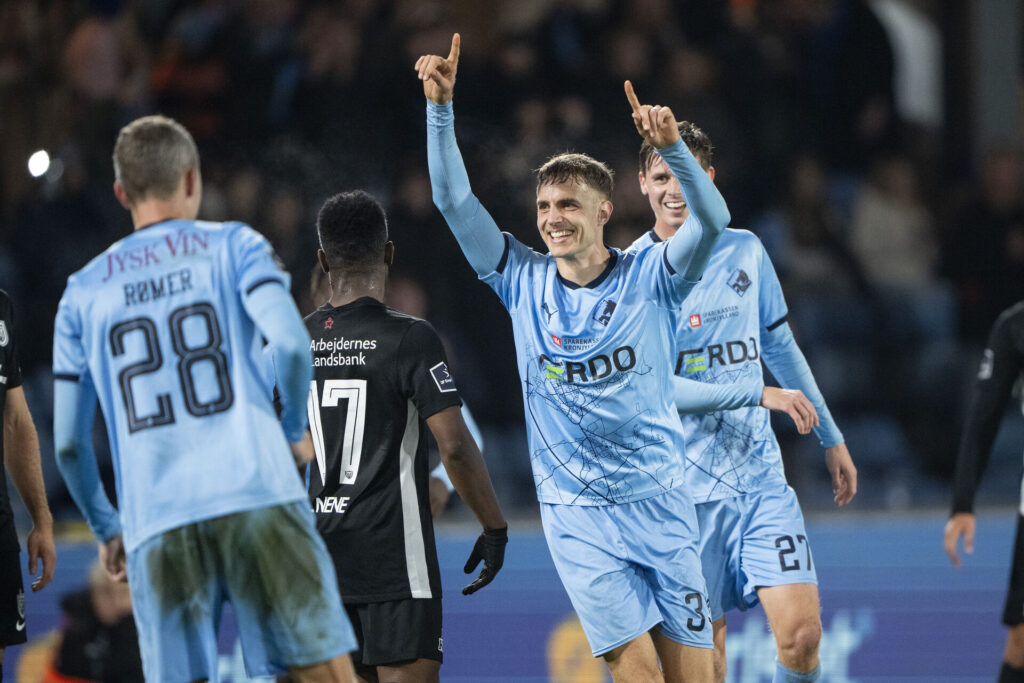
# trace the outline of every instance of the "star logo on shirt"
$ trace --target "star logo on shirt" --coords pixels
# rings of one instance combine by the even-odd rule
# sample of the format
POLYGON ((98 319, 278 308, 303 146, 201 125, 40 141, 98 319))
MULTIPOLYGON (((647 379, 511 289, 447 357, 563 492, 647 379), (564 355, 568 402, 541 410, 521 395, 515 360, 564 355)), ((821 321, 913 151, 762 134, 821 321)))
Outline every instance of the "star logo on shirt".
POLYGON ((334 321, 332 317, 328 317, 325 322, 324 325, 324 329, 329 330, 333 329, 334 321))

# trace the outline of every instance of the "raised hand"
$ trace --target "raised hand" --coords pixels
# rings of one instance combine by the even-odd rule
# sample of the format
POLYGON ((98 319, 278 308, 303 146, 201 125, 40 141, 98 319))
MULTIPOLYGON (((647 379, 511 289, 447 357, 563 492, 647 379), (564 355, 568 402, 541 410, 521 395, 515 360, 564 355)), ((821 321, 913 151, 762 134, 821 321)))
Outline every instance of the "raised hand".
POLYGON ((812 428, 819 425, 818 415, 813 405, 800 390, 790 390, 767 386, 763 389, 761 406, 772 410, 787 413, 793 420, 800 434, 808 434, 812 428))
POLYGON ((626 96, 632 108, 632 117, 638 133, 657 150, 670 146, 680 139, 677 122, 670 108, 657 105, 641 105, 635 93, 631 82, 627 80, 624 85, 626 96))
POLYGON ((458 64, 461 39, 459 33, 454 33, 448 58, 443 58, 437 55, 423 55, 416 61, 414 68, 418 73, 418 77, 423 82, 424 94, 428 99, 436 104, 443 105, 449 103, 452 99, 458 64))

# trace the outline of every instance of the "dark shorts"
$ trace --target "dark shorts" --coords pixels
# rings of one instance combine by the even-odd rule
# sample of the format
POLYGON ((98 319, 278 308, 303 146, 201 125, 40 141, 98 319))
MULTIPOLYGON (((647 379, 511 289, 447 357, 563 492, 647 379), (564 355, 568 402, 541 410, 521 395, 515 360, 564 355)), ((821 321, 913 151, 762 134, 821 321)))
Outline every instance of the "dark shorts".
POLYGON ((358 647, 352 654, 353 662, 367 666, 377 666, 394 664, 420 659, 443 662, 442 617, 441 598, 418 598, 384 602, 344 604, 356 635, 358 647))
POLYGON ((1024 623, 1024 517, 1018 514, 1017 528, 1008 593, 1003 615, 1003 623, 1008 626, 1014 626, 1024 623))
POLYGON ((17 550, 0 552, 0 647, 5 647, 25 643, 27 639, 25 616, 25 599, 21 569, 20 554, 17 550))

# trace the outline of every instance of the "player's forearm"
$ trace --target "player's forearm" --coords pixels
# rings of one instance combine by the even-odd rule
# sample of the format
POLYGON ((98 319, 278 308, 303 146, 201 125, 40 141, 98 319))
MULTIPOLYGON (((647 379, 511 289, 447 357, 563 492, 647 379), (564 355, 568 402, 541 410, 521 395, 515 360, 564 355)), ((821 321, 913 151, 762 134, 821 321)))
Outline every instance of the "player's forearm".
POLYGON ((308 422, 306 404, 309 388, 313 375, 309 336, 291 296, 282 286, 268 285, 254 290, 245 300, 246 309, 273 350, 273 364, 282 407, 281 420, 282 428, 289 442, 294 443, 302 441, 308 422))
POLYGON ((953 483, 953 513, 973 512, 975 494, 988 463, 1006 401, 979 382, 971 399, 957 458, 953 483))
POLYGON ((658 151, 680 183, 682 192, 691 215, 699 224, 701 231, 691 239, 682 240, 672 239, 666 254, 669 262, 676 271, 682 273, 685 279, 694 282, 700 279, 706 267, 715 243, 731 219, 727 204, 717 188, 683 141, 679 141, 658 151))
POLYGON ((447 450, 442 450, 441 459, 456 491, 473 512, 484 529, 495 529, 507 526, 498 503, 484 460, 477 449, 468 442, 447 450))
POLYGON ((504 237, 493 219, 472 192, 468 176, 455 136, 452 104, 439 105, 427 101, 427 141, 428 165, 434 203, 441 212, 471 266, 481 276, 489 274, 497 268, 505 249, 504 237))
POLYGON ((824 448, 828 448, 842 444, 845 440, 831 414, 802 352, 796 343, 788 323, 784 322, 762 335, 762 357, 766 365, 784 389, 800 389, 814 407, 819 417, 819 426, 812 429, 824 448))
POLYGON ((91 394, 79 383, 62 380, 56 380, 54 388, 54 439, 57 464, 71 496, 81 511, 94 535, 102 542, 107 542, 122 532, 118 514, 104 492, 92 444, 92 425, 95 409, 95 395, 91 394))
POLYGON ((760 405, 762 396, 763 384, 755 380, 744 382, 719 384, 715 383, 701 382, 681 377, 673 376, 675 395, 675 402, 677 410, 682 413, 702 413, 720 410, 730 410, 743 407, 755 407, 760 405))
POLYGON ((4 431, 4 464, 28 511, 36 527, 52 525, 52 518, 47 502, 41 467, 38 436, 26 405, 9 422, 5 418, 4 431))

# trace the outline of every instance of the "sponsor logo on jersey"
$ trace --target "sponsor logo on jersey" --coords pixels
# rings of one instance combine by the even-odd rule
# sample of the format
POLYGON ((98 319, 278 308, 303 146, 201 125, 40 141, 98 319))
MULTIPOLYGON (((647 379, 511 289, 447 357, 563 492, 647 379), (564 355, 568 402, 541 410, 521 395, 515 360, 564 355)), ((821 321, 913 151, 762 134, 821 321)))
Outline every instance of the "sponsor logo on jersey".
POLYGON ((731 288, 741 297, 747 292, 752 283, 749 277, 743 269, 736 269, 730 276, 727 282, 728 286, 731 288))
POLYGON ((333 329, 334 322, 333 317, 329 317, 325 320, 324 324, 324 328, 325 330, 329 330, 333 329))
POLYGON ((700 327, 702 324, 701 319, 701 315, 698 313, 689 315, 689 326, 692 328, 700 327))
POLYGON ((993 373, 994 359, 994 352, 990 349, 985 348, 979 368, 977 378, 982 381, 990 379, 993 373))
POLYGON ((616 302, 609 299, 604 299, 594 311, 593 318, 596 322, 604 326, 607 326, 616 307, 616 302))
POLYGON ((443 393, 456 392, 456 387, 454 381, 449 371, 446 363, 442 361, 430 369, 431 375, 439 391, 443 393))
MULTIPOLYGON (((7 377, 4 375, 0 375, 0 385, 5 385, 7 382, 7 377)), ((2 369, 2 364, 0 364, 0 369, 2 369)))
POLYGON ((321 497, 317 497, 314 512, 318 514, 344 514, 347 510, 350 499, 350 496, 325 496, 321 497))
POLYGON ((547 323, 550 325, 551 319, 554 315, 558 313, 558 309, 554 309, 550 308, 547 302, 542 302, 542 312, 546 314, 547 319, 547 323))
POLYGON ((0 347, 6 347, 9 342, 9 336, 5 321, 0 320, 0 347))
POLYGON ((562 339, 558 336, 557 336, 553 334, 551 336, 552 341, 556 346, 561 347, 562 347, 562 339))
POLYGON ((443 637, 439 637, 438 642, 437 651, 443 653, 443 637))
POLYGON ((623 346, 614 350, 610 355, 598 354, 582 362, 569 361, 563 362, 556 361, 545 354, 541 354, 538 360, 540 367, 545 373, 545 378, 564 381, 570 384, 592 382, 606 378, 611 375, 613 371, 624 372, 632 369, 636 364, 636 355, 634 349, 629 346, 623 346))
POLYGON ((678 353, 674 374, 679 375, 706 370, 717 365, 723 366, 755 361, 760 358, 756 338, 750 337, 745 341, 739 340, 729 341, 723 344, 710 344, 705 348, 683 350, 678 353))

